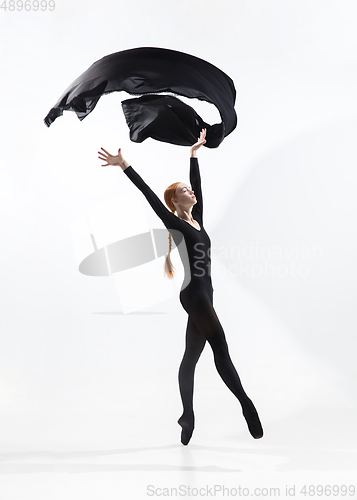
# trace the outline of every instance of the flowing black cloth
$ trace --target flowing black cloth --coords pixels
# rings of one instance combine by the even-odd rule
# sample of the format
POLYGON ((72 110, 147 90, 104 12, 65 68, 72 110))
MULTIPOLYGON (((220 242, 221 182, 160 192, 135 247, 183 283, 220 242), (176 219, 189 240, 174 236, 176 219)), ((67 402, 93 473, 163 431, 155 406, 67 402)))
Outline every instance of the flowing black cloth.
POLYGON ((125 117, 130 130, 130 139, 135 142, 141 142, 150 137, 160 141, 181 145, 191 145, 198 139, 201 128, 207 128, 206 142, 205 146, 212 148, 217 147, 227 135, 233 131, 237 123, 237 118, 234 107, 236 94, 234 84, 231 78, 215 66, 201 59, 188 54, 168 49, 145 47, 121 51, 104 57, 93 64, 68 87, 44 119, 48 127, 66 110, 74 111, 82 121, 95 107, 101 96, 116 91, 125 91, 132 95, 139 95, 143 97, 124 100, 122 104, 125 117), (222 122, 211 126, 203 121, 201 117, 190 107, 172 95, 151 95, 166 92, 214 103, 220 114, 222 122))

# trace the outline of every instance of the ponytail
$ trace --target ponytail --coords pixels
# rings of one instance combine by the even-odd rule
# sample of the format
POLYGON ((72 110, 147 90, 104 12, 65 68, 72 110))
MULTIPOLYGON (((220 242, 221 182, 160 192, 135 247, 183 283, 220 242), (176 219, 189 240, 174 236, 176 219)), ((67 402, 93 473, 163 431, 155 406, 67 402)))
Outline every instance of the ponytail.
POLYGON ((172 246, 172 236, 170 232, 168 237, 169 241, 169 249, 165 259, 164 268, 164 274, 166 278, 172 279, 174 276, 174 267, 172 263, 170 255, 172 246))
MULTIPOLYGON (((170 232, 168 237, 169 241, 169 249, 165 259, 164 266, 164 276, 170 279, 174 278, 175 269, 172 263, 170 254, 172 246, 172 236, 170 232)), ((172 202, 172 198, 174 197, 177 188, 180 183, 176 182, 167 188, 164 193, 164 198, 167 205, 173 214, 175 212, 175 206, 172 202)))

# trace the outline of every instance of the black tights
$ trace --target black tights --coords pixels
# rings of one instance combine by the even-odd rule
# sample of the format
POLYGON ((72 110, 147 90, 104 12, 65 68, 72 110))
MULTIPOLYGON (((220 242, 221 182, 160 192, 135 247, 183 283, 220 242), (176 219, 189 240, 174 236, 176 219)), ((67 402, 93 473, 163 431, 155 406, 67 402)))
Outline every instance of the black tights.
POLYGON ((212 294, 195 287, 195 291, 184 289, 179 296, 185 310, 189 314, 186 333, 186 349, 179 370, 179 384, 183 407, 183 414, 178 421, 182 428, 181 440, 183 444, 188 444, 194 428, 193 395, 195 367, 207 340, 213 351, 215 365, 219 374, 226 385, 241 403, 243 414, 247 421, 248 427, 253 437, 258 438, 262 437, 263 432, 257 411, 244 390, 237 372, 230 357, 224 332, 213 306, 212 294))

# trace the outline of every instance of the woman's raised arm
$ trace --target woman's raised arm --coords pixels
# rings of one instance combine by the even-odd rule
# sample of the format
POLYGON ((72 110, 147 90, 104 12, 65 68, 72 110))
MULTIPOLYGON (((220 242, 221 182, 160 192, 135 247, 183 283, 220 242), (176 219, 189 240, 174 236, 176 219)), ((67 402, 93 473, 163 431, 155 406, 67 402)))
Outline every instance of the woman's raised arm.
POLYGON ((192 209, 192 214, 194 218, 199 218, 202 223, 203 209, 203 202, 201 184, 201 180, 198 162, 197 155, 197 151, 206 141, 206 128, 201 130, 200 137, 196 143, 191 147, 190 152, 190 180, 191 186, 195 194, 197 202, 192 209))
POLYGON ((120 166, 121 168, 137 188, 142 192, 157 215, 163 222, 167 228, 171 226, 176 219, 175 215, 169 211, 157 196, 132 167, 123 157, 121 153, 121 148, 118 149, 118 155, 114 156, 109 153, 103 148, 100 149, 104 152, 98 151, 98 158, 107 162, 103 167, 110 165, 116 166, 120 166))

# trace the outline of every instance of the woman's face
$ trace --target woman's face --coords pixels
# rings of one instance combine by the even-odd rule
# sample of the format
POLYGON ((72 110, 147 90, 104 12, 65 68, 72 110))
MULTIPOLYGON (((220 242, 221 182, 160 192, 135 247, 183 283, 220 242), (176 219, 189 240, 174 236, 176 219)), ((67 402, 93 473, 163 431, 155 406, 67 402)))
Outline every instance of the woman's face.
POLYGON ((196 196, 195 198, 194 192, 191 188, 191 187, 183 183, 180 183, 177 188, 175 192, 175 198, 173 198, 173 201, 175 205, 179 205, 183 208, 187 208, 191 207, 195 204, 197 203, 196 196))

